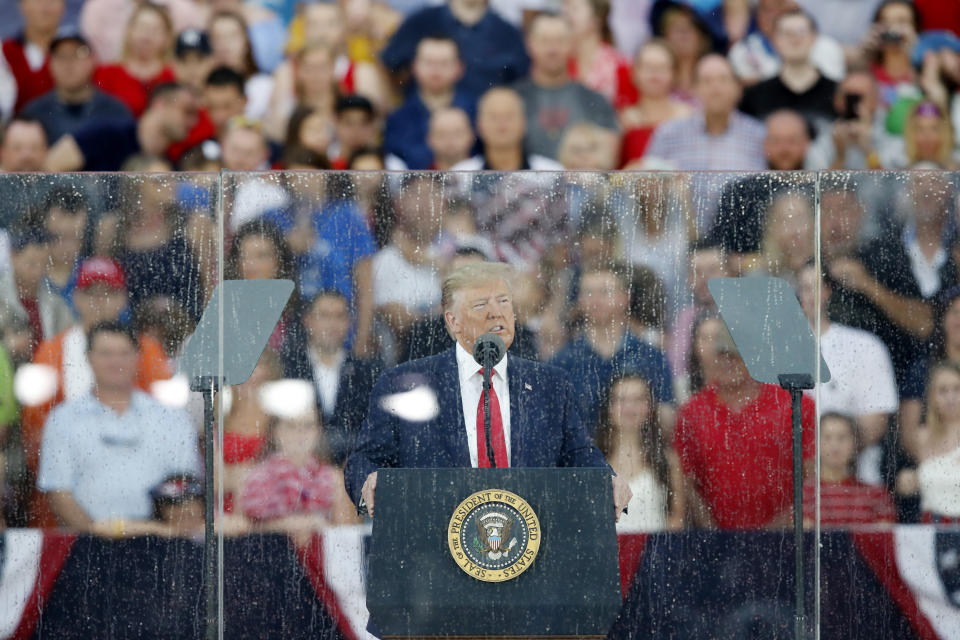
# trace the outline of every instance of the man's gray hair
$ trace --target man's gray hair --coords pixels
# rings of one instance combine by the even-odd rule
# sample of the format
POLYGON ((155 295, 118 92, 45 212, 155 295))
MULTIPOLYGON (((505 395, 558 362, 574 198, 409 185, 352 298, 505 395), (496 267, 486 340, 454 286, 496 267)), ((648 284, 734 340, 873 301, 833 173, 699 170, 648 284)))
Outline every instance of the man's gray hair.
POLYGON ((452 306, 454 294, 458 291, 469 287, 480 286, 501 280, 505 282, 512 292, 512 281, 515 272, 512 267, 504 263, 496 262, 471 262, 456 269, 447 275, 442 284, 441 305, 443 311, 449 310, 452 306))

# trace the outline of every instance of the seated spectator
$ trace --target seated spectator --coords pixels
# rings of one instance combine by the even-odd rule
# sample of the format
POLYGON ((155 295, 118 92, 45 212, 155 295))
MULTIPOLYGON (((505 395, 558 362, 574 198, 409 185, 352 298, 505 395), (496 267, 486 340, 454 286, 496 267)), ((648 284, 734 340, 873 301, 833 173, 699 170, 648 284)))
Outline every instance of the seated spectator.
POLYGON ((150 105, 150 97, 158 87, 175 81, 171 58, 175 35, 168 10, 163 6, 151 3, 142 3, 137 5, 127 23, 122 54, 119 63, 103 65, 96 70, 93 77, 94 82, 100 90, 119 99, 127 106, 135 118, 140 118, 150 105))
POLYGON ((746 256, 740 256, 739 264, 732 266, 738 275, 757 274, 765 274, 783 278, 796 287, 798 271, 814 258, 815 230, 815 219, 813 197, 800 185, 800 189, 785 189, 774 196, 766 215, 760 257, 755 261, 746 256))
MULTIPOLYGON (((796 10, 796 5, 793 0, 758 0, 752 16, 757 28, 731 47, 728 56, 737 76, 744 85, 749 86, 777 75, 780 70, 781 60, 773 45, 776 21, 785 12, 796 10)), ((857 6, 858 2, 837 2, 833 0, 825 0, 835 6, 818 11, 811 5, 821 0, 805 0, 800 4, 809 15, 825 23, 819 26, 810 53, 810 61, 824 77, 839 83, 845 75, 845 57, 843 48, 832 36, 822 32, 833 28, 835 19, 823 20, 823 16, 833 16, 841 5, 857 6)), ((869 11, 870 7, 862 7, 863 12, 869 11)), ((876 0, 866 0, 867 4, 876 0)))
POLYGON ((246 110, 247 100, 244 91, 244 79, 241 74, 229 67, 219 66, 211 70, 204 80, 202 92, 203 105, 213 126, 217 136, 221 136, 225 131, 227 123, 233 118, 243 116, 246 110))
POLYGON ((918 465, 914 479, 909 476, 898 478, 898 489, 903 490, 915 488, 919 491, 924 523, 960 523, 960 448, 957 443, 960 439, 960 407, 955 399, 960 395, 960 367, 953 363, 944 362, 934 366, 931 371, 927 394, 927 413, 925 423, 917 433, 912 447, 917 453, 918 465))
MULTIPOLYGON (((690 503, 694 506, 698 524, 723 529, 754 529, 764 527, 785 527, 792 519, 792 434, 791 401, 788 392, 775 385, 758 383, 751 378, 728 332, 717 317, 704 322, 714 325, 712 338, 695 342, 705 384, 678 412, 674 446, 686 477, 690 503)), ((815 408, 812 400, 804 396, 802 400, 803 458, 809 461, 815 452, 814 429, 815 408)))
POLYGON ((676 65, 673 97, 693 105, 698 101, 695 88, 696 77, 696 69, 701 58, 715 48, 714 37, 709 26, 696 8, 687 4, 665 0, 654 0, 649 15, 653 35, 663 39, 672 52, 676 65))
POLYGON ((940 293, 933 301, 934 326, 927 348, 914 356, 914 360, 905 377, 905 381, 900 393, 900 405, 899 426, 904 448, 915 461, 920 454, 915 447, 919 431, 922 427, 924 407, 931 367, 942 362, 960 363, 960 287, 954 286, 940 293))
MULTIPOLYGON (((796 181, 785 180, 778 176, 767 173, 751 175, 728 183, 723 187, 714 224, 707 236, 712 243, 716 244, 732 255, 735 271, 739 272, 747 254, 757 254, 761 249, 767 212, 778 193, 796 188, 796 181)), ((808 123, 796 112, 789 110, 779 110, 767 116, 765 123, 764 154, 768 169, 775 171, 798 171, 804 168, 805 158, 811 142, 808 123)))
POLYGON ((686 509, 682 473, 677 456, 665 441, 659 423, 656 410, 657 402, 647 379, 640 375, 627 371, 613 378, 602 396, 595 432, 595 441, 616 474, 626 479, 633 494, 628 513, 621 515, 616 527, 618 532, 656 531, 682 528, 686 509))
POLYGON ((530 152, 556 160, 561 137, 570 126, 586 121, 614 131, 618 129, 616 114, 611 105, 603 96, 572 80, 569 75, 567 65, 572 53, 572 36, 570 24, 563 17, 546 14, 541 14, 533 19, 527 31, 526 46, 531 58, 530 76, 513 86, 525 104, 526 124, 525 148, 530 152))
POLYGON ((424 8, 408 16, 390 39, 380 55, 384 65, 392 74, 403 75, 413 62, 419 42, 425 37, 440 34, 455 38, 465 66, 465 72, 458 86, 478 97, 496 86, 509 84, 525 76, 528 70, 529 60, 523 46, 522 36, 516 28, 503 20, 495 11, 488 7, 488 1, 464 0, 449 0, 441 6, 424 8))
POLYGON ((285 148, 299 147, 322 155, 329 165, 329 156, 334 137, 334 125, 331 116, 322 110, 307 106, 300 106, 295 109, 289 118, 285 140, 285 148))
POLYGON ((223 484, 225 513, 236 513, 238 500, 250 472, 263 457, 267 443, 269 422, 273 419, 266 411, 261 398, 261 390, 268 384, 282 378, 283 367, 276 353, 268 348, 262 354, 249 378, 244 383, 230 387, 230 405, 223 422, 223 484))
POLYGON ((433 114, 442 109, 457 108, 468 115, 468 129, 476 113, 476 96, 456 87, 465 72, 456 40, 447 37, 439 38, 427 36, 418 43, 412 65, 412 75, 416 84, 407 95, 403 104, 387 118, 385 127, 384 146, 387 151, 401 158, 410 169, 432 169, 434 158, 428 142, 428 133, 433 114))
POLYGON ((173 64, 175 77, 177 82, 192 89, 199 94, 204 91, 208 77, 217 64, 213 57, 209 37, 206 31, 195 29, 188 29, 179 33, 175 43, 173 64))
POLYGON ((564 5, 564 14, 570 24, 575 45, 574 53, 568 64, 571 78, 601 95, 618 110, 637 101, 638 93, 632 81, 630 63, 613 45, 609 24, 610 0, 565 0, 564 5))
POLYGON ((636 55, 633 70, 633 80, 639 90, 639 99, 636 103, 626 107, 619 113, 620 123, 624 131, 620 159, 621 167, 632 168, 631 162, 643 157, 655 129, 663 122, 689 116, 693 110, 688 104, 673 97, 676 62, 673 52, 662 39, 653 39, 641 46, 636 55))
POLYGON ((580 415, 585 418, 598 415, 601 394, 613 378, 627 371, 638 372, 650 381, 651 390, 659 402, 658 415, 668 430, 673 424, 673 396, 670 371, 665 357, 660 351, 630 333, 627 326, 630 285, 629 279, 615 269, 603 266, 584 272, 580 279, 576 308, 582 323, 581 333, 557 353, 551 363, 567 371, 578 380, 580 415))
POLYGON ((338 465, 343 464, 352 448, 354 439, 366 414, 369 396, 381 368, 378 361, 354 357, 347 351, 347 338, 351 328, 351 315, 347 298, 335 290, 325 290, 320 292, 305 305, 302 319, 306 344, 296 351, 301 357, 286 370, 286 377, 309 380, 314 388, 318 414, 322 417, 323 429, 331 460, 338 465))
MULTIPOLYGON (((87 334, 94 326, 106 322, 117 322, 127 305, 126 279, 120 267, 113 261, 100 257, 86 259, 78 270, 74 299, 80 322, 40 344, 33 363, 50 367, 56 379, 55 392, 53 398, 41 398, 36 404, 23 407, 21 425, 22 439, 28 466, 36 473, 45 420, 52 409, 60 403, 81 398, 89 393, 94 381, 94 375, 86 358, 87 334)), ((148 337, 139 336, 137 357, 132 375, 137 388, 148 392, 153 382, 169 378, 173 372, 160 344, 148 337)), ((55 522, 44 498, 35 494, 31 510, 31 526, 54 526, 55 522)))
POLYGON ((77 132, 90 122, 106 119, 123 122, 132 118, 129 108, 116 98, 97 89, 92 82, 96 62, 86 40, 77 32, 60 32, 50 45, 50 71, 53 78, 53 89, 28 103, 22 111, 24 115, 35 118, 43 124, 48 140, 55 142, 64 134, 77 132))
POLYGON ((89 214, 88 200, 80 193, 66 186, 54 188, 47 193, 36 217, 30 224, 44 229, 51 238, 48 260, 45 267, 44 284, 48 291, 58 296, 74 312, 72 295, 76 282, 77 271, 86 253, 85 241, 88 228, 89 214))
POLYGON ((376 112, 370 100, 360 95, 351 95, 338 98, 334 107, 334 124, 335 140, 328 150, 332 169, 346 169, 350 159, 358 150, 374 146, 378 137, 376 112))
POLYGON ((257 67, 267 73, 271 72, 283 61, 284 24, 279 16, 261 2, 246 0, 218 0, 214 3, 216 11, 232 13, 242 18, 251 56, 257 67))
POLYGON ((63 298, 46 286, 44 276, 49 257, 52 238, 45 229, 27 228, 13 231, 10 246, 11 268, 0 275, 0 325, 6 325, 12 315, 28 321, 32 334, 31 347, 35 351, 42 342, 51 338, 74 323, 74 317, 71 308, 63 298))
POLYGON ((886 111, 902 99, 916 99, 920 94, 917 84, 918 78, 911 61, 911 53, 917 40, 917 35, 920 29, 919 18, 915 5, 909 0, 883 0, 874 13, 873 23, 862 44, 863 51, 870 62, 872 72, 879 86, 879 105, 886 111))
POLYGON ((0 172, 6 173, 13 172, 38 172, 43 170, 48 151, 48 140, 41 122, 35 118, 23 116, 18 116, 9 121, 3 131, 3 137, 0 141, 0 172))
POLYGON ((906 163, 906 157, 901 137, 886 131, 886 110, 879 108, 877 83, 869 70, 853 68, 841 82, 834 99, 834 120, 831 127, 823 129, 811 148, 807 166, 812 169, 861 169, 902 168, 906 163))
POLYGON ((831 381, 820 386, 819 398, 821 413, 839 412, 847 415, 856 428, 858 462, 855 475, 859 481, 875 486, 884 484, 880 466, 882 454, 881 443, 886 435, 891 417, 898 410, 898 398, 895 375, 888 351, 881 341, 873 334, 837 323, 831 322, 827 313, 832 292, 829 284, 819 277, 816 266, 810 263, 800 270, 798 292, 802 308, 814 330, 819 317, 821 354, 831 373, 831 381), (820 299, 817 305, 816 287, 820 286, 820 299))
POLYGON ((693 297, 688 304, 679 308, 675 314, 670 333, 667 339, 668 347, 666 351, 671 369, 673 373, 678 396, 685 399, 691 390, 689 366, 694 325, 697 318, 707 313, 716 313, 716 303, 707 286, 709 280, 716 277, 728 277, 729 273, 725 253, 717 246, 704 241, 690 247, 687 283, 693 297))
POLYGON ((390 242, 374 256, 372 266, 372 281, 374 305, 378 318, 387 325, 393 339, 397 341, 397 353, 401 353, 409 329, 413 323, 436 311, 440 300, 440 283, 433 245, 438 240, 443 221, 442 184, 434 175, 413 173, 405 177, 395 202, 396 218, 390 242))
POLYGON ((906 122, 904 133, 904 141, 907 158, 907 168, 953 170, 958 168, 954 152, 954 133, 948 117, 934 102, 924 101, 912 108, 906 122))
POLYGON ((191 251, 185 231, 186 222, 182 213, 175 204, 174 182, 166 176, 156 177, 144 177, 139 181, 127 184, 121 192, 121 202, 126 203, 119 211, 101 215, 98 223, 96 243, 98 252, 116 260, 126 275, 130 307, 136 307, 144 300, 155 295, 168 295, 178 302, 194 321, 199 321, 202 312, 205 293, 201 285, 199 260, 191 251))
POLYGON ((560 142, 557 159, 567 170, 576 171, 610 171, 617 167, 619 140, 617 134, 609 129, 585 121, 573 125, 566 130, 560 142))
POLYGON ((267 136, 274 141, 283 140, 289 120, 297 107, 309 107, 325 114, 332 120, 338 91, 334 64, 336 55, 326 43, 316 42, 309 44, 293 56, 288 66, 281 66, 274 75, 274 85, 267 112, 264 118, 264 126, 267 136))
POLYGON ((431 113, 426 134, 426 143, 433 160, 427 168, 431 170, 446 171, 450 170, 456 165, 469 159, 476 140, 471 124, 470 115, 465 111, 457 107, 441 107, 431 113))
POLYGON ((2 44, 3 58, 0 62, 0 76, 7 72, 12 82, 0 83, 0 114, 0 121, 4 121, 11 115, 18 112, 32 100, 53 89, 53 80, 49 67, 49 51, 64 12, 64 0, 19 0, 19 7, 23 22, 23 31, 15 37, 4 40, 2 44))
POLYGON ((103 121, 93 122, 72 134, 64 135, 50 150, 45 161, 45 171, 117 171, 129 157, 141 153, 163 157, 170 146, 186 138, 197 121, 198 114, 196 100, 189 90, 174 83, 159 85, 153 92, 146 110, 137 122, 123 122, 103 121))
POLYGON ((911 203, 907 221, 902 229, 884 234, 849 255, 837 254, 824 242, 825 274, 833 292, 828 311, 832 320, 872 332, 882 340, 889 350, 900 390, 905 386, 907 371, 932 331, 933 319, 930 301, 939 292, 956 285, 958 272, 944 239, 952 188, 942 175, 931 172, 917 172, 904 187, 905 198, 911 203))
POLYGON ((712 170, 763 170, 763 126, 758 121, 737 111, 736 106, 742 92, 728 61, 719 55, 711 54, 702 58, 696 66, 694 85, 701 107, 693 116, 664 123, 655 130, 647 149, 645 158, 657 160, 672 168, 691 171, 712 170))
POLYGON ((797 111, 808 121, 817 124, 822 120, 833 120, 833 101, 837 83, 821 74, 814 62, 811 52, 817 36, 817 27, 812 17, 800 8, 784 11, 775 19, 772 42, 781 62, 779 73, 768 79, 762 80, 745 90, 739 106, 742 112, 762 120, 777 110, 789 108, 797 111))
POLYGON ((91 531, 96 523, 112 519, 121 530, 125 518, 146 519, 152 514, 149 490, 170 474, 196 471, 199 461, 196 433, 186 413, 166 408, 136 388, 136 366, 140 356, 137 337, 117 323, 103 323, 90 328, 86 352, 92 372, 92 390, 56 408, 45 422, 37 485, 45 493, 60 524, 76 531, 91 531))
POLYGON ((804 526, 811 527, 816 520, 822 527, 835 528, 882 523, 892 523, 896 521, 894 506, 890 495, 885 488, 864 484, 857 479, 855 471, 858 451, 859 438, 854 419, 840 413, 824 412, 820 419, 820 467, 819 506, 816 502, 816 485, 814 476, 807 477, 803 487, 804 526))
MULTIPOLYGON (((96 56, 100 61, 112 63, 122 58, 126 26, 138 3, 132 3, 127 0, 84 0, 79 19, 81 31, 89 41, 96 56)), ((190 29, 202 29, 210 12, 206 6, 197 4, 191 0, 163 0, 162 4, 168 10, 173 26, 173 32, 178 33, 190 29)))
POLYGON ((497 87, 484 94, 478 103, 477 114, 477 130, 483 149, 482 153, 451 167, 451 171, 473 171, 484 170, 505 171, 528 170, 542 171, 561 170, 563 166, 549 158, 528 152, 524 145, 524 139, 526 132, 526 123, 523 100, 517 92, 509 88, 497 87))
MULTIPOLYGON (((287 43, 288 56, 295 56, 307 45, 322 44, 330 48, 333 54, 334 70, 339 95, 360 95, 370 100, 378 113, 386 113, 393 105, 393 97, 389 93, 383 72, 376 60, 376 51, 357 51, 351 48, 351 32, 358 27, 357 21, 364 19, 359 15, 365 8, 355 3, 333 2, 312 2, 301 6, 302 28, 295 24, 291 26, 290 38, 287 43)), ((287 78, 291 66, 289 60, 279 66, 275 75, 278 80, 287 78)), ((383 33, 384 38, 392 34, 392 30, 388 33, 383 33)))
MULTIPOLYGON (((960 32, 947 32, 933 29, 924 22, 926 30, 920 34, 911 56, 913 65, 921 71, 919 84, 926 98, 933 102, 944 111, 949 111, 952 104, 956 104, 957 92, 960 87, 960 32)), ((954 112, 952 117, 954 121, 953 132, 957 134, 960 127, 960 113, 954 112)), ((954 143, 960 145, 960 137, 954 143)))
MULTIPOLYGON (((259 219, 244 224, 238 228, 225 258, 224 275, 226 279, 258 280, 269 279, 287 279, 297 283, 299 279, 293 254, 281 231, 270 221, 259 219)), ((295 356, 286 349, 292 344, 288 336, 295 331, 299 322, 294 313, 300 301, 300 292, 296 288, 267 344, 280 356, 282 368, 286 368, 290 358, 295 356)))
POLYGON ((265 530, 289 532, 299 541, 327 527, 360 523, 355 510, 345 490, 342 471, 331 464, 319 418, 313 406, 312 389, 308 383, 303 382, 303 387, 296 390, 311 396, 309 402, 295 401, 296 407, 276 407, 270 425, 268 441, 268 456, 248 475, 240 500, 241 509, 245 515, 265 530))
POLYGON ((208 29, 213 58, 215 65, 229 67, 242 76, 244 83, 244 93, 246 100, 244 115, 253 120, 259 120, 266 117, 273 88, 273 80, 269 74, 262 73, 254 57, 254 50, 251 40, 251 32, 241 13, 227 10, 220 10, 211 17, 208 29))

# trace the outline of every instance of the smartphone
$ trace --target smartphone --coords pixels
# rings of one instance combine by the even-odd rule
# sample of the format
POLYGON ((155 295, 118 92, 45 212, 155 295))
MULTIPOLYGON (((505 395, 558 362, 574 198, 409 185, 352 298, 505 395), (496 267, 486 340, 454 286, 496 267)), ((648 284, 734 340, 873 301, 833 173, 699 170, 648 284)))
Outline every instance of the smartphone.
POLYGON ((901 42, 904 38, 903 34, 895 31, 884 31, 880 33, 880 41, 883 43, 896 44, 901 42))
POLYGON ((862 94, 856 93, 846 93, 844 97, 845 99, 845 103, 843 117, 844 120, 855 120, 859 119, 859 106, 863 97, 862 94))

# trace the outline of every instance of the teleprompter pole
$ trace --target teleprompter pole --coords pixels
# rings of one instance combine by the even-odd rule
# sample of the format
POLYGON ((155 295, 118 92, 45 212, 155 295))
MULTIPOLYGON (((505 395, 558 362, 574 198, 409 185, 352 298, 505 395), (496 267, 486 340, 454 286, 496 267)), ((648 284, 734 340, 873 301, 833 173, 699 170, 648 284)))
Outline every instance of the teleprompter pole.
POLYGON ((791 398, 793 472, 795 559, 796 592, 795 609, 795 640, 804 640, 806 627, 805 600, 804 551, 803 543, 802 448, 802 420, 801 411, 803 390, 814 388, 814 380, 810 374, 782 374, 778 376, 781 387, 789 392, 791 398))
POLYGON ((204 401, 204 456, 205 500, 204 555, 204 580, 206 604, 206 640, 218 640, 218 622, 216 563, 216 540, 214 527, 215 505, 214 476, 214 449, 213 434, 214 412, 214 394, 219 388, 217 376, 203 376, 194 381, 193 389, 201 391, 204 401))

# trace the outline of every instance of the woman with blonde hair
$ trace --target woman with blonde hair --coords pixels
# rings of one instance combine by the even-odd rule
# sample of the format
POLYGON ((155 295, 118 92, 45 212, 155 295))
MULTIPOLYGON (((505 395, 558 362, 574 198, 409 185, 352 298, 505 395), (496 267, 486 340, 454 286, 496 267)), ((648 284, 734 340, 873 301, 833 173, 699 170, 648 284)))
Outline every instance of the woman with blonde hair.
POLYGON ((927 413, 925 425, 916 436, 915 449, 919 463, 916 472, 916 481, 919 491, 924 521, 932 523, 960 523, 960 365, 945 361, 934 366, 931 372, 927 392, 927 413))
POLYGON ((954 170, 958 167, 954 157, 954 135, 950 120, 940 107, 932 101, 925 101, 918 104, 910 111, 904 132, 904 140, 909 168, 938 169, 954 170))
POLYGON ((157 86, 175 81, 175 74, 171 63, 174 40, 174 27, 166 7, 150 2, 140 2, 136 7, 127 24, 120 63, 100 67, 94 74, 93 81, 99 89, 117 98, 126 104, 137 119, 146 109, 150 95, 157 86))

